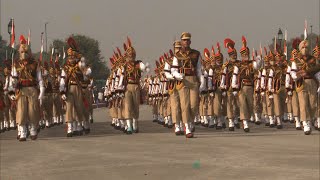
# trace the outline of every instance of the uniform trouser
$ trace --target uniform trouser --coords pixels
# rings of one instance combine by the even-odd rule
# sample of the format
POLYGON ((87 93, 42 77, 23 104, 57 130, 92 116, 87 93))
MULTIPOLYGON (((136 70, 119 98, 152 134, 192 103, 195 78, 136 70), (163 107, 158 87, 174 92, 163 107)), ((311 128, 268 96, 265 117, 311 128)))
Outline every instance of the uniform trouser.
POLYGON ((183 80, 183 86, 182 88, 178 90, 180 100, 180 104, 182 117, 182 121, 185 123, 192 122, 199 111, 199 85, 198 80, 196 76, 186 76, 183 80))
POLYGON ((62 108, 61 97, 59 93, 52 93, 52 97, 53 107, 52 106, 53 112, 53 117, 58 117, 62 115, 62 108))
POLYGON ((9 120, 16 120, 16 107, 14 106, 13 105, 8 95, 6 95, 5 94, 4 99, 5 106, 3 112, 4 110, 4 120, 9 122, 9 120))
POLYGON ((52 121, 53 113, 53 98, 52 93, 45 93, 44 98, 43 96, 41 107, 43 114, 43 118, 44 120, 48 120, 50 122, 52 121))
POLYGON ((4 96, 6 95, 0 95, 0 102, 1 100, 0 104, 1 102, 0 111, 0 122, 4 122, 4 113, 5 107, 4 96))
POLYGON ((160 100, 162 101, 158 100, 158 105, 157 103, 158 107, 158 111, 161 116, 163 116, 163 104, 162 100, 160 100))
POLYGON ((113 106, 109 109, 109 113, 111 117, 112 118, 118 118, 118 108, 113 106))
POLYGON ((205 116, 207 115, 208 105, 208 96, 204 95, 202 95, 200 96, 199 109, 199 115, 201 116, 205 116))
POLYGON ((38 125, 40 118, 40 106, 38 98, 39 93, 37 88, 33 87, 22 87, 19 92, 17 96, 17 105, 16 118, 17 124, 22 125, 26 125, 27 121, 34 125, 38 125))
POLYGON ((93 100, 92 91, 88 90, 89 92, 88 93, 88 97, 87 97, 89 104, 89 114, 91 114, 92 116, 93 112, 93 105, 94 101, 93 100))
POLYGON ((240 115, 240 120, 249 120, 251 116, 253 113, 253 87, 251 86, 242 86, 242 87, 239 93, 239 97, 240 115))
POLYGON ((271 100, 267 94, 266 98, 267 112, 268 116, 274 116, 275 115, 274 108, 274 99, 272 98, 271 100))
POLYGON ((273 98, 274 112, 275 116, 280 117, 284 114, 286 107, 285 101, 286 97, 286 92, 284 87, 281 87, 278 92, 273 94, 273 96, 274 100, 273 98))
POLYGON ((170 103, 171 105, 170 95, 166 101, 166 110, 167 116, 171 116, 172 115, 171 111, 171 107, 170 103))
POLYGON ((158 114, 158 106, 156 104, 152 104, 152 113, 156 115, 158 114))
POLYGON ((214 114, 212 114, 216 117, 219 117, 223 115, 223 109, 225 106, 226 105, 222 105, 222 98, 223 98, 221 93, 222 93, 220 89, 217 89, 214 94, 215 94, 215 96, 213 100, 213 104, 214 104, 213 108, 214 114))
POLYGON ((291 99, 292 103, 291 101, 292 107, 292 112, 294 117, 299 117, 300 115, 299 104, 298 95, 296 91, 293 91, 293 94, 291 99))
POLYGON ((90 108, 91 105, 92 107, 92 103, 90 101, 90 95, 91 95, 90 91, 86 88, 87 89, 83 89, 83 92, 84 96, 88 103, 88 108, 87 106, 84 110, 84 114, 85 120, 89 120, 90 108))
POLYGON ((236 97, 231 93, 233 92, 227 92, 227 115, 228 119, 233 119, 235 117, 234 110, 234 105, 235 107, 237 103, 236 101, 236 97))
POLYGON ((180 100, 178 92, 175 88, 172 93, 171 95, 170 93, 170 101, 171 111, 172 119, 173 123, 180 123, 180 122, 182 119, 181 109, 180 104, 180 100))
POLYGON ((207 103, 208 101, 207 106, 207 115, 210 116, 214 116, 215 101, 215 97, 213 97, 209 95, 207 98, 208 99, 207 103))
POLYGON ((254 93, 253 95, 253 99, 254 113, 258 113, 258 114, 262 112, 262 105, 261 101, 262 99, 260 94, 254 93))
POLYGON ((292 105, 292 96, 289 97, 288 95, 288 99, 286 105, 287 109, 287 113, 292 113, 293 110, 291 109, 293 108, 292 105))
POLYGON ((297 91, 299 101, 300 111, 300 119, 301 121, 305 121, 312 120, 313 117, 315 116, 317 100, 317 84, 315 80, 311 79, 305 79, 302 84, 303 87, 297 91))
POLYGON ((267 100, 268 96, 265 94, 263 95, 261 95, 261 99, 262 109, 262 114, 264 115, 268 115, 268 107, 267 100))
POLYGON ((70 122, 77 121, 81 122, 84 121, 85 115, 84 117, 85 106, 84 108, 83 95, 82 88, 76 85, 70 85, 67 93, 66 106, 66 122, 70 122))
POLYGON ((124 95, 123 104, 123 111, 122 111, 124 119, 139 119, 139 114, 140 96, 140 89, 138 84, 128 84, 126 88, 125 97, 124 95))
MULTIPOLYGON (((222 116, 228 117, 227 116, 227 112, 228 102, 228 98, 227 93, 224 97, 222 94, 222 90, 221 93, 221 102, 220 100, 221 104, 221 112, 222 116)), ((216 110, 214 113, 216 114, 216 110)))

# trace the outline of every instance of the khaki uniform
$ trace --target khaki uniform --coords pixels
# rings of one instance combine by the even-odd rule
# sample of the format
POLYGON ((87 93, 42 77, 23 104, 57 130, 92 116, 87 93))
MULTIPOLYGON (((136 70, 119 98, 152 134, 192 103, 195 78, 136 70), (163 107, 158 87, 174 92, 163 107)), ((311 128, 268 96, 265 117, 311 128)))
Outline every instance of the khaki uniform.
POLYGON ((192 122, 197 114, 199 113, 199 80, 197 76, 197 70, 198 59, 200 55, 201 54, 197 51, 192 49, 188 50, 190 51, 184 52, 179 51, 176 55, 177 58, 180 64, 181 70, 181 74, 182 72, 185 76, 181 84, 177 84, 177 88, 180 100, 180 104, 182 116, 182 121, 185 123, 192 122))

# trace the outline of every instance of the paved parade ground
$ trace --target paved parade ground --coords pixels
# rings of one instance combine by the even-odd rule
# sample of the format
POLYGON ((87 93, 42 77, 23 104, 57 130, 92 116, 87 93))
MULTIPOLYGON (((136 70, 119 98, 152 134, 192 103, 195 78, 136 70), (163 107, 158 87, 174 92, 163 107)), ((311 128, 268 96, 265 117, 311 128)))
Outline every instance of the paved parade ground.
POLYGON ((67 138, 64 126, 57 126, 40 132, 38 140, 34 141, 20 142, 16 140, 16 131, 10 131, 0 135, 1 139, 1 153, 0 180, 44 179, 53 180, 63 180, 74 179, 78 180, 113 179, 117 180, 128 179, 136 179, 140 180, 149 179, 173 180, 230 179, 268 179, 277 180, 284 179, 319 180, 319 131, 313 130, 312 135, 308 136, 304 135, 302 131, 296 131, 291 124, 286 123, 283 130, 271 129, 262 125, 258 126, 251 124, 250 133, 244 133, 242 129, 234 131, 209 129, 197 126, 194 139, 187 139, 183 136, 175 136, 172 129, 163 128, 151 120, 151 109, 143 105, 140 110, 141 121, 139 134, 127 135, 113 129, 107 115, 109 111, 105 108, 95 109, 94 114, 95 121, 91 128, 91 133, 87 136, 67 138))

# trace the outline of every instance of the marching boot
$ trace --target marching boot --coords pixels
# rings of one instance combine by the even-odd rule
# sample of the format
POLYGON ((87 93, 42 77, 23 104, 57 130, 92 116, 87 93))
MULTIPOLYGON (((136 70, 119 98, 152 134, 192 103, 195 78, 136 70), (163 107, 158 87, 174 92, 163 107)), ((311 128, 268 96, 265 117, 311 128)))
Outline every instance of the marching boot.
POLYGON ((203 127, 204 125, 204 116, 200 116, 200 123, 203 127))
POLYGON ((83 134, 83 128, 81 122, 78 121, 77 124, 77 131, 79 136, 82 136, 83 134))
POLYGON ((249 127, 248 122, 247 120, 243 120, 243 127, 245 132, 249 132, 250 131, 249 127))
POLYGON ((57 123, 57 118, 56 117, 52 117, 53 121, 53 125, 55 126, 59 123, 57 123))
POLYGON ((30 124, 30 139, 32 140, 36 140, 37 138, 37 126, 33 124, 30 124))
POLYGON ((132 128, 134 133, 138 133, 139 131, 138 123, 138 119, 133 119, 132 124, 132 128))
POLYGON ((124 132, 126 131, 126 129, 125 126, 126 128, 125 120, 122 120, 121 118, 120 123, 120 130, 124 132))
POLYGON ((238 117, 235 117, 234 120, 234 124, 237 129, 240 129, 240 125, 238 117))
POLYGON ((164 125, 162 126, 167 127, 168 127, 168 117, 164 117, 164 125))
POLYGON ((254 117, 252 114, 250 118, 250 123, 254 123, 255 122, 254 117))
POLYGON ((73 136, 78 136, 77 125, 77 121, 73 121, 72 124, 72 130, 73 136))
POLYGON ((26 141, 27 135, 27 126, 25 125, 19 125, 20 127, 19 126, 20 132, 19 141, 26 141))
POLYGON ((217 123, 216 130, 221 130, 222 128, 222 123, 221 118, 223 117, 218 117, 217 119, 217 123))
POLYGON ((288 113, 289 122, 292 124, 295 122, 293 116, 293 114, 292 113, 288 113))
POLYGON ((283 122, 285 123, 289 122, 289 116, 288 118, 289 114, 288 116, 289 113, 284 113, 283 118, 283 122))
POLYGON ((176 123, 175 124, 175 135, 179 136, 180 135, 182 134, 180 126, 180 123, 178 122, 176 123))
POLYGON ((85 134, 89 134, 90 132, 90 125, 89 120, 87 120, 83 122, 83 126, 84 132, 85 134))
POLYGON ((9 123, 8 121, 4 121, 4 129, 5 131, 9 131, 10 130, 9 123))
POLYGON ((204 117, 204 127, 209 127, 208 117, 209 118, 208 116, 204 116, 203 119, 204 117))
POLYGON ((278 116, 276 117, 277 123, 277 129, 282 129, 283 127, 281 120, 282 119, 278 116))
POLYGON ((10 120, 10 129, 12 130, 16 130, 17 129, 16 122, 15 120, 10 120))
POLYGON ((126 133, 128 134, 132 134, 133 131, 131 119, 127 119, 126 121, 127 129, 126 133))
POLYGON ((193 122, 189 122, 189 126, 190 130, 192 133, 195 132, 195 124, 194 126, 193 122))
POLYGON ((215 126, 215 120, 213 116, 209 116, 209 126, 208 124, 209 128, 214 128, 215 126))
POLYGON ((229 119, 229 131, 234 131, 234 125, 235 127, 233 120, 231 119, 229 119))
POLYGON ((255 113, 255 123, 256 125, 260 125, 261 123, 260 117, 258 113, 255 113))
POLYGON ((151 122, 158 122, 158 119, 157 121, 158 117, 157 114, 153 114, 153 121, 151 122))
POLYGON ((0 133, 3 133, 4 131, 4 122, 0 122, 0 133))
POLYGON ((20 127, 22 127, 18 125, 17 128, 17 140, 21 139, 20 138, 21 132, 20 127))
POLYGON ((191 131, 189 123, 185 123, 185 132, 186 138, 193 138, 193 133, 191 131))
POLYGON ((73 123, 72 122, 68 122, 66 123, 67 127, 67 137, 72 137, 73 135, 73 123))
POLYGON ((89 114, 89 120, 91 124, 92 124, 94 120, 93 119, 93 115, 91 114, 89 114))
POLYGON ((299 117, 294 117, 295 119, 295 124, 296 130, 302 130, 301 123, 299 119, 299 117))
POLYGON ((270 124, 269 127, 271 128, 275 127, 275 121, 273 116, 269 116, 269 120, 270 124))
POLYGON ((45 120, 45 121, 46 126, 45 124, 46 128, 50 128, 51 126, 49 120, 45 120))
POLYGON ((170 116, 168 116, 168 128, 171 128, 169 129, 173 128, 173 126, 172 117, 170 116))
POLYGON ((311 122, 309 121, 303 121, 304 133, 306 135, 310 135, 312 131, 311 128, 311 122))
POLYGON ((110 125, 113 127, 115 126, 115 118, 112 118, 112 121, 110 125))
POLYGON ((120 130, 121 128, 121 124, 119 119, 116 119, 115 126, 114 128, 117 130, 120 130))
POLYGON ((201 122, 200 123, 200 119, 199 115, 196 115, 194 119, 195 125, 199 125, 201 122))
POLYGON ((264 115, 265 119, 265 126, 270 126, 270 123, 268 115, 264 115))
POLYGON ((64 115, 62 115, 60 116, 61 122, 61 124, 65 123, 65 119, 64 115))

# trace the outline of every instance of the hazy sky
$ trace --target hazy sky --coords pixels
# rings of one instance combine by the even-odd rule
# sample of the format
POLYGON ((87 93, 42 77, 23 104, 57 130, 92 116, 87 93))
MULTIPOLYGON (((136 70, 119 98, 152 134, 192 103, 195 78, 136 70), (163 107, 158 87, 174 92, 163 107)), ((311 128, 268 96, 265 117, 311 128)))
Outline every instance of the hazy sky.
POLYGON ((279 28, 287 29, 289 38, 302 34, 304 29, 304 20, 306 19, 309 25, 313 24, 313 32, 319 33, 319 0, 156 0, 50 0, 1 0, 1 35, 8 40, 7 25, 12 16, 15 20, 17 38, 22 33, 27 36, 29 27, 32 33, 31 39, 33 52, 40 51, 40 35, 44 28, 45 22, 50 22, 47 26, 48 31, 48 45, 54 38, 65 38, 72 33, 79 33, 87 35, 96 39, 100 42, 102 54, 107 58, 112 55, 112 48, 118 46, 122 47, 127 35, 131 37, 139 59, 152 62, 171 47, 174 38, 179 38, 182 31, 189 31, 192 35, 192 47, 202 52, 204 47, 210 47, 218 41, 222 44, 224 39, 228 37, 235 40, 237 49, 241 47, 241 36, 245 34, 250 48, 259 47, 260 40, 264 46, 275 36, 279 28))

